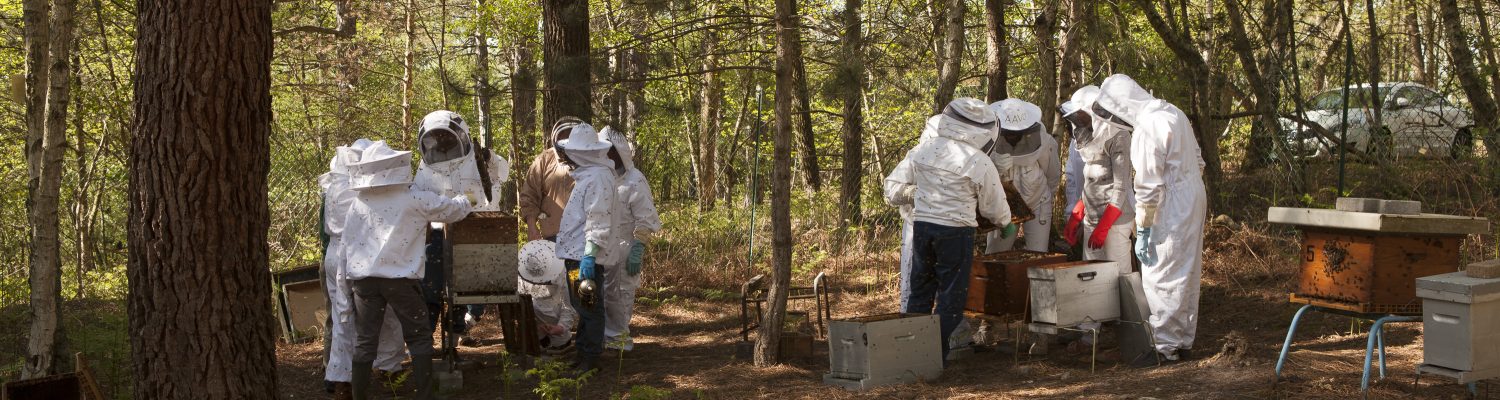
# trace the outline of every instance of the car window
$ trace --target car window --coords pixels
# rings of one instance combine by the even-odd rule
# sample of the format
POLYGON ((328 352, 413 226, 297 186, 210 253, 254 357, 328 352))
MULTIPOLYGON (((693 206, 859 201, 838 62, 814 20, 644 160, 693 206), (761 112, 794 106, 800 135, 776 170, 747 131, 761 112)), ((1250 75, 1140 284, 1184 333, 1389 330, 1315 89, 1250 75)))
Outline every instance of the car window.
POLYGON ((1410 100, 1413 106, 1426 108, 1443 106, 1443 100, 1441 95, 1429 89, 1416 87, 1408 87, 1412 93, 1410 100))
MULTIPOLYGON (((1320 94, 1314 97, 1311 102, 1310 108, 1316 110, 1329 110, 1343 108, 1343 93, 1341 89, 1334 89, 1320 94)), ((1349 93, 1351 100, 1349 104, 1350 108, 1368 108, 1375 103, 1370 97, 1371 89, 1367 88, 1350 88, 1349 93)), ((1382 87, 1377 90, 1376 97, 1383 100, 1389 92, 1389 88, 1382 87)))

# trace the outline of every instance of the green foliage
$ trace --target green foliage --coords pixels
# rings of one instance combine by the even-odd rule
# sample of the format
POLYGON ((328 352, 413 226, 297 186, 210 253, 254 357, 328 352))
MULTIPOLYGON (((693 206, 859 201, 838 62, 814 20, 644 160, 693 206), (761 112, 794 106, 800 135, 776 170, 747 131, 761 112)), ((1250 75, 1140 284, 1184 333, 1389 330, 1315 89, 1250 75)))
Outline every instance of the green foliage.
POLYGON ((572 389, 575 398, 581 398, 581 388, 596 372, 591 371, 575 377, 571 377, 572 370, 566 364, 555 361, 550 361, 527 371, 526 376, 537 379, 538 383, 534 391, 542 400, 560 400, 565 391, 572 389))
POLYGON ((647 385, 633 385, 628 392, 623 395, 612 396, 613 399, 624 400, 663 400, 672 398, 672 391, 665 389, 657 388, 647 385))

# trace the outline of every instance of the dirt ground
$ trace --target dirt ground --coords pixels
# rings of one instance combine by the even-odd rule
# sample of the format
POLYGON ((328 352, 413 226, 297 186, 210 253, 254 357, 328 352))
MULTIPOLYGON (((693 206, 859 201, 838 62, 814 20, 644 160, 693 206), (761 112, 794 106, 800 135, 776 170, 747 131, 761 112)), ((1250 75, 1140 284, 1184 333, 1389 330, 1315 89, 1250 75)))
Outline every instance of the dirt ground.
MULTIPOLYGON (((673 398, 822 398, 1099 398, 1103 399, 1274 398, 1358 398, 1365 334, 1350 334, 1350 318, 1312 314, 1299 330, 1282 382, 1273 384, 1274 363, 1295 306, 1287 303, 1283 282, 1252 290, 1233 289, 1241 285, 1209 279, 1205 280, 1195 360, 1137 370, 1116 362, 1112 351, 1105 350, 1096 373, 1089 373, 1088 353, 1070 354, 1055 347, 1050 357, 1016 357, 1004 351, 983 352, 952 364, 936 381, 886 387, 859 393, 822 384, 821 375, 829 369, 825 342, 816 342, 817 354, 770 368, 755 368, 747 361, 733 358, 739 322, 738 305, 732 301, 668 295, 666 302, 642 301, 632 323, 637 346, 621 360, 619 353, 605 353, 603 371, 582 388, 582 398, 621 398, 632 386, 645 385, 670 391, 673 398)), ((1372 384, 1370 398, 1467 398, 1465 389, 1441 378, 1426 378, 1416 385, 1414 370, 1422 358, 1420 324, 1399 324, 1388 327, 1389 376, 1372 384)), ((523 379, 507 392, 501 380, 499 332, 492 319, 484 319, 476 331, 484 346, 462 348, 463 354, 486 365, 464 372, 464 389, 449 396, 456 399, 533 398, 534 380, 523 379)), ((279 345, 281 394, 290 399, 328 397, 322 390, 318 343, 279 345)), ((849 282, 851 286, 836 288, 834 318, 896 311, 895 290, 871 290, 879 286, 849 282)), ((811 304, 792 303, 792 310, 807 309, 811 304)))

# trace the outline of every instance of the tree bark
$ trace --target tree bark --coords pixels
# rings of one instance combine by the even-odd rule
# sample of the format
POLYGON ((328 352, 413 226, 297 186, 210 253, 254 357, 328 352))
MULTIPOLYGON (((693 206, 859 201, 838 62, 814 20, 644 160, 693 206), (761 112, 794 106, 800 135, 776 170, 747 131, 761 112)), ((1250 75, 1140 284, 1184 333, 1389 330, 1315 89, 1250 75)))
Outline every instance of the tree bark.
MULTIPOLYGON (((796 57, 791 59, 794 84, 793 98, 796 105, 793 115, 796 119, 795 126, 801 140, 801 160, 806 188, 810 192, 820 191, 822 187, 821 171, 817 149, 811 114, 811 94, 808 87, 808 80, 800 42, 794 44, 796 57)), ((797 31, 798 38, 803 28, 798 6, 794 0, 790 5, 791 18, 788 27, 797 31)))
POLYGON ((128 239, 129 317, 135 399, 278 398, 267 242, 269 215, 267 199, 271 110, 270 63, 273 48, 271 2, 217 2, 182 0, 143 0, 139 2, 132 147, 129 158, 130 172, 128 239))
POLYGON ((795 97, 795 62, 801 58, 800 33, 797 28, 795 0, 775 0, 776 48, 776 74, 775 107, 776 128, 773 139, 774 155, 772 179, 771 223, 773 228, 772 261, 769 288, 767 295, 767 307, 762 316, 754 352, 754 365, 762 367, 774 365, 779 362, 779 344, 790 282, 792 254, 792 243, 790 217, 792 122, 795 97))
POLYGON ((1488 18, 1488 14, 1483 3, 1478 0, 1472 2, 1475 9, 1475 14, 1479 23, 1479 29, 1480 39, 1486 61, 1489 66, 1487 69, 1490 75, 1491 85, 1491 94, 1500 99, 1500 59, 1497 59, 1497 47, 1492 34, 1488 18))
POLYGON ((414 16, 415 0, 406 0, 404 11, 405 24, 404 29, 405 38, 404 43, 401 109, 402 113, 402 131, 400 135, 403 143, 413 143, 415 138, 408 139, 406 135, 411 134, 415 131, 413 124, 412 106, 414 71, 414 41, 415 37, 414 22, 414 16))
MULTIPOLYGON (((717 72, 719 57, 715 54, 718 50, 718 37, 713 29, 704 30, 703 55, 703 84, 700 95, 701 106, 699 126, 700 130, 698 152, 700 156, 698 172, 698 208, 703 211, 713 210, 717 194, 717 186, 716 174, 718 170, 716 160, 717 138, 721 124, 720 117, 722 93, 722 85, 717 72)), ((710 4, 709 9, 710 15, 714 14, 715 5, 710 4)))
MULTIPOLYGON (((863 179, 863 151, 864 139, 863 90, 864 86, 863 25, 860 10, 862 6, 862 0, 845 0, 844 15, 845 32, 842 50, 845 63, 841 68, 838 87, 843 91, 844 102, 843 107, 843 152, 840 199, 841 209, 840 228, 847 228, 851 225, 860 223, 861 217, 861 183, 863 179)), ((999 82, 1004 86, 1002 77, 999 82)))
POLYGON ((1194 44, 1186 29, 1182 31, 1175 30, 1156 9, 1153 2, 1145 0, 1133 0, 1134 4, 1144 12, 1148 23, 1183 65, 1183 69, 1193 96, 1190 118, 1201 149, 1205 165, 1204 171, 1210 210, 1212 210, 1218 193, 1218 183, 1222 175, 1222 168, 1219 157, 1218 137, 1222 134, 1217 124, 1212 123, 1210 117, 1216 110, 1214 84, 1222 79, 1211 67, 1209 62, 1194 44))
POLYGON ((1006 0, 985 0, 986 45, 987 55, 987 87, 986 102, 992 103, 1008 98, 1008 64, 1009 58, 1008 35, 1004 19, 1005 9, 1004 5, 1006 0))
POLYGON ((937 90, 934 96, 933 114, 940 114, 946 105, 953 100, 955 89, 960 78, 965 40, 963 23, 966 5, 965 0, 947 0, 945 10, 942 14, 946 25, 943 50, 938 59, 940 67, 937 90))
POLYGON ((1415 68, 1411 68, 1414 81, 1428 85, 1432 84, 1426 73, 1426 68, 1425 64, 1427 59, 1423 40, 1422 27, 1417 11, 1418 11, 1417 0, 1409 0, 1406 2, 1408 35, 1411 44, 1410 53, 1412 57, 1411 61, 1415 68))
POLYGON ((475 94, 476 100, 477 126, 481 143, 481 147, 493 149, 493 133, 491 128, 492 120, 490 113, 491 105, 491 93, 489 79, 489 48, 487 40, 488 19, 485 10, 485 0, 475 0, 476 15, 475 32, 476 54, 476 64, 475 71, 476 81, 475 94))
POLYGON ((29 272, 31 325, 23 377, 45 376, 57 372, 56 360, 62 337, 59 308, 61 304, 61 266, 59 224, 59 198, 66 143, 67 107, 70 103, 71 59, 76 3, 72 0, 57 0, 52 4, 46 27, 38 27, 47 31, 45 70, 38 73, 47 75, 45 89, 38 87, 38 91, 45 90, 45 101, 27 109, 44 108, 43 132, 31 132, 27 143, 29 175, 28 220, 31 230, 29 272))
MULTIPOLYGON (((1367 19, 1369 26, 1369 40, 1367 44, 1367 76, 1370 87, 1376 89, 1372 92, 1372 96, 1379 93, 1379 84, 1382 79, 1380 52, 1382 45, 1382 39, 1380 34, 1373 0, 1365 0, 1367 19)), ((1384 98, 1371 99, 1375 127, 1384 127, 1383 120, 1384 98)))
POLYGON ((1034 27, 1038 48, 1037 62, 1040 84, 1040 95, 1036 104, 1042 111, 1041 121, 1052 126, 1056 126, 1056 109, 1058 97, 1057 62, 1057 53, 1055 36, 1056 28, 1057 2, 1053 1, 1044 6, 1034 22, 1034 27))
POLYGON ((1281 44, 1289 29, 1290 16, 1284 18, 1278 13, 1282 11, 1277 7, 1282 0, 1266 0, 1268 7, 1262 14, 1272 29, 1262 41, 1268 53, 1262 58, 1257 57, 1245 26, 1244 11, 1237 0, 1224 0, 1230 27, 1230 46, 1237 54, 1251 91, 1257 100, 1254 106, 1258 113, 1252 129, 1243 166, 1247 171, 1266 166, 1273 151, 1274 143, 1280 132, 1278 108, 1280 101, 1280 65, 1281 44))
MULTIPOLYGON (((1057 97, 1060 102, 1066 99, 1081 86, 1079 83, 1082 70, 1082 52, 1084 31, 1093 19, 1093 4, 1086 0, 1070 0, 1069 4, 1067 29, 1060 44, 1061 52, 1059 72, 1057 79, 1058 84, 1057 97)), ((1058 120, 1051 122, 1052 131, 1060 138, 1067 130, 1065 125, 1058 120)))
POLYGON ((1464 92, 1473 108, 1472 114, 1476 124, 1474 133, 1485 138, 1490 159, 1500 160, 1500 152, 1492 149, 1500 149, 1500 123, 1497 119, 1496 101, 1486 90, 1474 64, 1474 57, 1468 45, 1470 39, 1462 26, 1462 18, 1456 0, 1439 0, 1443 24, 1454 69, 1464 92))
POLYGON ((548 127, 563 116, 574 116, 589 122, 592 118, 591 93, 592 81, 589 54, 590 46, 588 0, 543 0, 543 19, 544 33, 543 70, 545 90, 543 97, 543 124, 548 127))
POLYGON ((534 51, 531 46, 534 42, 527 40, 522 40, 516 43, 512 51, 513 74, 511 78, 512 92, 512 149, 513 157, 512 162, 516 165, 527 165, 525 160, 530 160, 539 143, 545 143, 547 134, 539 132, 536 119, 537 87, 536 66, 534 58, 534 51))

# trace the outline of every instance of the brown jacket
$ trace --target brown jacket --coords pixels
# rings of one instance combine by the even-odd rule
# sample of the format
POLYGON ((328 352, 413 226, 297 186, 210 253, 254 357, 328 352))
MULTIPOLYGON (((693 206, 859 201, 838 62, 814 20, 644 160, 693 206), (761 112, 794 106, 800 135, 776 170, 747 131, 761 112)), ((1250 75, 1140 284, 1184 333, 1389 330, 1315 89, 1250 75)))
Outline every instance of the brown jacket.
MULTIPOLYGON (((519 191, 519 204, 522 221, 528 226, 539 223, 539 229, 543 237, 554 237, 559 233, 561 217, 574 184, 570 168, 559 162, 554 149, 548 148, 537 156, 527 170, 519 191), (538 218, 544 213, 548 217, 544 219, 538 218)), ((528 238, 533 240, 542 238, 528 238)))

